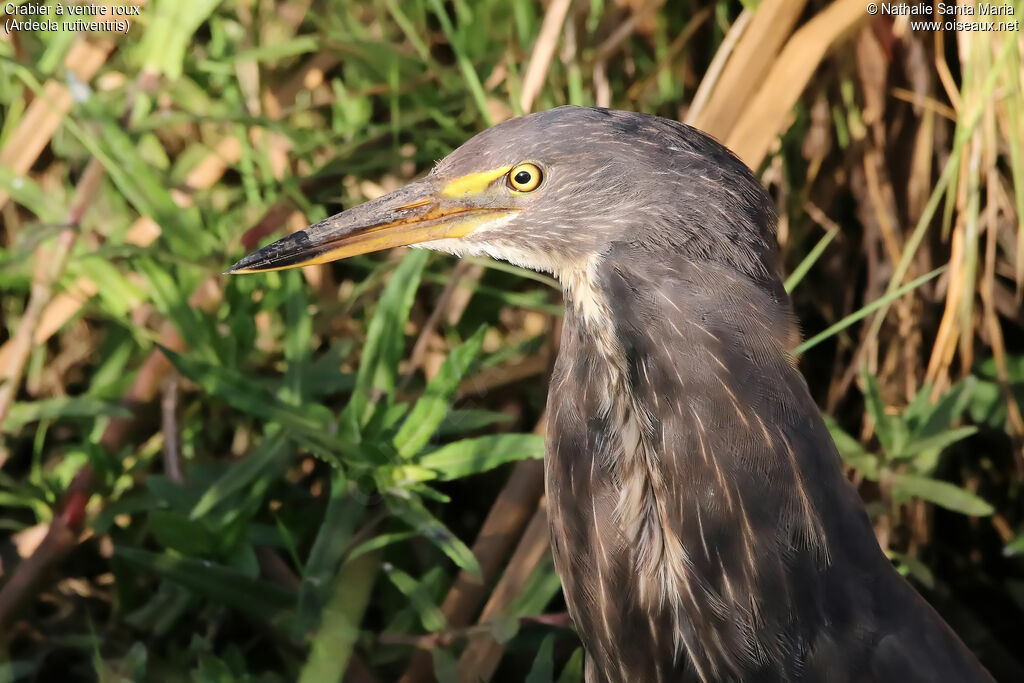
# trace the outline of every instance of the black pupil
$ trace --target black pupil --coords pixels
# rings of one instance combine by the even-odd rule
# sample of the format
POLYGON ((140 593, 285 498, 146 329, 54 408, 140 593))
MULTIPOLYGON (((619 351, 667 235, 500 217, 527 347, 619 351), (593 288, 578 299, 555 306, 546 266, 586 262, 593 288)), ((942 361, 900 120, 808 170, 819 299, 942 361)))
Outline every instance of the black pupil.
POLYGON ((529 171, 521 170, 514 177, 514 179, 517 184, 524 185, 528 184, 532 180, 532 175, 529 171))

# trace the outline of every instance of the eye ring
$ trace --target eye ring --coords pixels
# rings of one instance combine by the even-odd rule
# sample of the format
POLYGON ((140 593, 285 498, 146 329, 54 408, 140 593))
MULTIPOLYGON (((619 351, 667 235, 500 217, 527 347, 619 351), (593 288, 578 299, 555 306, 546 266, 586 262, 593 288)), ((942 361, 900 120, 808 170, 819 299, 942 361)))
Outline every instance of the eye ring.
POLYGON ((511 169, 508 174, 508 184, 514 190, 520 192, 530 192, 536 189, 541 184, 543 177, 541 170, 535 165, 531 163, 524 163, 516 166, 511 169))

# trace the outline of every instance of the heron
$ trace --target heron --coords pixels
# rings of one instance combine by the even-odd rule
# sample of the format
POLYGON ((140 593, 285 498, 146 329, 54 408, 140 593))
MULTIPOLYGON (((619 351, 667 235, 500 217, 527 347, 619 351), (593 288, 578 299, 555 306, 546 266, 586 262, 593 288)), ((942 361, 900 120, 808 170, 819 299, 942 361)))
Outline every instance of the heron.
POLYGON ((753 172, 725 147, 695 128, 656 116, 598 108, 567 106, 510 119, 473 136, 419 180, 285 237, 239 260, 229 273, 254 273, 317 264, 392 247, 413 246, 459 255, 485 255, 555 276, 564 291, 562 341, 550 380, 545 465, 551 548, 570 615, 585 649, 587 683, 703 681, 992 681, 987 671, 929 603, 897 572, 880 548, 858 492, 845 476, 840 456, 792 354, 799 337, 790 301, 778 274, 773 203, 753 172))

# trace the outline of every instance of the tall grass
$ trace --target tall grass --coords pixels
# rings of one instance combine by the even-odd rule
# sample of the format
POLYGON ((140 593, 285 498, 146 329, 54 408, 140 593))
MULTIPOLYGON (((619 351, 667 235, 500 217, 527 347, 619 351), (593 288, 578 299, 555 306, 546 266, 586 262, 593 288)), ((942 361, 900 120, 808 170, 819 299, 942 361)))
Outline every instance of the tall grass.
POLYGON ((556 282, 505 264, 404 251, 258 277, 226 278, 219 273, 247 250, 409 181, 480 129, 515 114, 570 103, 646 111, 700 125, 726 142, 759 172, 777 202, 780 247, 805 336, 800 362, 872 514, 879 542, 1003 679, 1022 677, 1015 628, 1023 613, 1021 508, 1024 378, 1024 108, 1020 33, 923 33, 885 17, 870 21, 860 1, 736 3, 552 2, 543 4, 456 0, 272 1, 149 0, 125 36, 19 31, 0 42, 0 434, 0 633, 6 646, 4 680, 478 680, 581 681, 581 652, 565 615, 547 546, 541 475, 544 385, 557 343, 561 307, 556 282))

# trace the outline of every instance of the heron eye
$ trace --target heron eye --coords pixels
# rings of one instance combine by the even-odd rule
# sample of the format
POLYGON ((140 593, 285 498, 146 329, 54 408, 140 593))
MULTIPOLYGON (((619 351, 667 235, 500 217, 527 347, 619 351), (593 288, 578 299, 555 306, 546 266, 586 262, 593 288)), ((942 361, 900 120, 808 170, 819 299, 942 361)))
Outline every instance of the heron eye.
POLYGON ((512 189, 522 192, 531 192, 541 184, 542 176, 540 169, 536 166, 532 164, 522 164, 513 168, 509 173, 509 183, 512 189))

